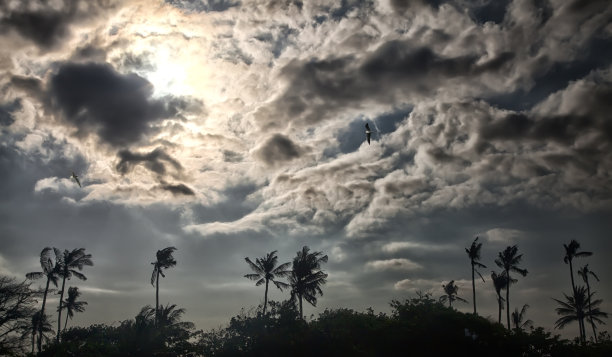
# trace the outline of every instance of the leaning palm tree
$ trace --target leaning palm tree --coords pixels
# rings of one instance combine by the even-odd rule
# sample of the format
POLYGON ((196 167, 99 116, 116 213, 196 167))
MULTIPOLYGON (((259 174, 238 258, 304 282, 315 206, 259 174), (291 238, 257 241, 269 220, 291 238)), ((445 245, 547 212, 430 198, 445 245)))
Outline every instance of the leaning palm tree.
POLYGON ((501 312, 504 308, 502 303, 506 300, 501 296, 501 290, 506 289, 507 285, 507 277, 504 270, 501 274, 497 274, 496 272, 492 271, 491 278, 496 292, 498 305, 498 323, 501 323, 501 312))
MULTIPOLYGON (((591 275, 598 281, 600 280, 599 279, 597 275, 592 271, 588 268, 588 264, 578 270, 578 274, 582 277, 586 285, 587 289, 587 294, 589 301, 587 302, 589 307, 589 314, 591 314, 591 303, 590 299, 591 295, 589 279, 589 275, 591 275)), ((591 318, 589 318, 592 327, 595 343, 597 343, 597 337, 595 324, 591 318)))
MULTIPOLYGON (((31 272, 26 274, 26 278, 31 280, 38 279, 43 277, 47 278, 46 286, 44 291, 42 305, 40 313, 44 318, 46 316, 44 312, 46 303, 46 299, 50 283, 52 283, 56 288, 58 285, 59 272, 61 267, 61 258, 62 254, 60 250, 56 248, 45 247, 40 254, 40 262, 43 272, 31 272), (55 262, 52 258, 52 251, 55 256, 55 262)), ((39 336, 37 346, 38 352, 40 353, 42 348, 43 332, 43 325, 44 319, 39 319, 37 320, 40 324, 39 329, 39 336)))
POLYGON ((508 330, 511 330, 510 323, 509 292, 509 287, 512 280, 513 280, 510 274, 510 270, 516 272, 523 276, 526 276, 528 272, 526 269, 522 269, 518 267, 518 265, 522 259, 522 254, 518 255, 517 256, 518 250, 517 244, 513 246, 509 246, 502 252, 498 252, 498 258, 494 261, 498 267, 503 268, 506 276, 507 276, 506 287, 506 303, 507 325, 508 330))
POLYGON ((602 303, 602 299, 591 300, 592 296, 588 296, 585 287, 581 286, 574 289, 573 296, 564 295, 566 301, 554 299, 560 306, 556 310, 557 314, 563 316, 555 322, 555 328, 561 329, 570 323, 576 321, 579 323, 579 334, 581 342, 586 342, 583 320, 586 316, 593 321, 601 324, 605 323, 599 318, 607 318, 607 313, 600 311, 598 306, 602 303))
POLYGON ((247 256, 245 259, 249 266, 255 273, 245 275, 246 278, 257 281, 255 286, 259 286, 265 283, 264 305, 263 313, 265 316, 267 305, 268 291, 268 287, 270 280, 280 291, 284 288, 288 288, 289 284, 275 280, 275 278, 282 278, 287 277, 291 274, 291 270, 287 270, 291 264, 290 262, 284 263, 276 267, 278 259, 276 255, 276 251, 274 251, 261 258, 257 258, 254 264, 247 256))
POLYGON ((563 244, 565 250, 564 263, 569 264, 572 289, 576 289, 573 276, 573 271, 572 262, 573 258, 584 257, 590 256, 594 253, 590 252, 577 252, 581 245, 575 240, 571 240, 570 245, 563 244))
POLYGON ((454 285, 454 280, 451 280, 448 284, 444 285, 444 283, 442 286, 445 293, 445 294, 440 297, 439 301, 443 303, 447 301, 448 301, 449 305, 449 307, 452 307, 452 302, 455 301, 461 301, 467 303, 467 300, 466 300, 462 298, 457 295, 458 290, 458 286, 454 285))
POLYGON ((309 253, 309 247, 304 246, 301 251, 297 251, 297 256, 293 259, 291 275, 288 278, 291 289, 291 301, 295 303, 297 297, 299 304, 299 308, 300 316, 303 320, 303 305, 302 301, 305 300, 315 307, 317 302, 316 294, 323 295, 321 287, 326 283, 328 275, 320 270, 321 263, 327 262, 328 257, 320 252, 309 253))
POLYGON ((512 314, 512 322, 516 332, 521 331, 525 328, 529 327, 533 325, 533 321, 529 319, 524 321, 522 320, 525 318, 526 310, 529 306, 528 304, 524 304, 520 312, 519 313, 518 308, 515 308, 515 310, 512 314))
POLYGON ((86 309, 84 306, 88 303, 84 301, 77 301, 81 294, 78 290, 78 287, 68 287, 68 295, 66 300, 63 306, 58 307, 58 311, 60 308, 66 310, 66 315, 64 327, 62 331, 65 331, 67 326, 68 318, 72 319, 75 312, 82 312, 86 309))
POLYGON ((478 274, 485 283, 485 281, 481 274, 475 269, 478 267, 483 268, 487 267, 479 262, 480 258, 480 251, 483 243, 477 243, 479 237, 476 237, 472 243, 469 249, 465 249, 471 262, 472 279, 473 301, 474 314, 477 314, 476 306, 475 285, 475 279, 474 272, 478 273, 478 274))
POLYGON ((62 279, 62 287, 60 291, 60 298, 58 310, 57 342, 59 343, 61 327, 61 318, 65 284, 66 280, 70 280, 72 275, 81 280, 87 280, 86 276, 80 272, 84 266, 93 266, 93 263, 91 259, 91 254, 85 254, 85 248, 79 248, 71 251, 65 250, 64 251, 61 257, 59 275, 62 279))

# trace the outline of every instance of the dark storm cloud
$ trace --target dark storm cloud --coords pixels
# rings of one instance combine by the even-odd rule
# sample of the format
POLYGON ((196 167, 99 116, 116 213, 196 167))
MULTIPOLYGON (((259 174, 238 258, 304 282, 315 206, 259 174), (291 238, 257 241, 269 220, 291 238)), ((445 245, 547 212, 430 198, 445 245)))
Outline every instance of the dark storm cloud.
POLYGON ((67 122, 76 127, 79 135, 95 134, 106 143, 121 147, 137 142, 150 131, 150 124, 173 114, 163 102, 151 98, 153 89, 151 84, 145 79, 135 74, 121 75, 108 65, 91 63, 87 64, 66 63, 51 77, 49 93, 52 99, 62 111, 67 122))
POLYGON ((222 12, 234 7, 240 6, 241 2, 236 0, 165 0, 165 2, 169 4, 186 12, 222 12))
POLYGON ((393 103, 400 95, 404 97, 411 94, 426 95, 445 83, 444 80, 461 77, 472 77, 489 72, 497 72, 503 70, 515 56, 511 52, 505 52, 492 59, 477 65, 478 57, 470 56, 445 57, 437 54, 431 48, 414 46, 410 41, 393 40, 380 46, 362 61, 350 56, 320 60, 302 61, 293 60, 283 69, 282 74, 291 80, 291 84, 284 94, 272 104, 272 108, 263 108, 256 114, 264 127, 279 125, 275 121, 275 115, 286 117, 303 124, 312 124, 323 120, 348 107, 358 107, 364 105, 364 101, 374 101, 378 103, 393 103))
POLYGON ((287 136, 277 133, 271 137, 259 148, 255 152, 255 156, 262 161, 269 165, 273 165, 279 163, 289 161, 298 158, 302 155, 303 150, 289 138, 287 136))
POLYGON ((14 121, 13 112, 21 110, 22 106, 20 98, 13 101, 5 104, 0 104, 0 125, 7 126, 11 125, 14 121))
POLYGON ((149 170, 155 173, 161 177, 168 175, 171 171, 174 175, 182 173, 183 168, 179 162, 168 154, 161 148, 158 148, 148 153, 137 153, 126 150, 119 151, 118 156, 120 160, 115 169, 122 174, 125 174, 131 171, 135 165, 142 164, 149 170), (168 168, 172 169, 170 172, 168 168))
POLYGON ((162 189, 170 192, 174 195, 182 195, 191 196, 195 195, 195 192, 189 187, 184 184, 180 183, 182 184, 164 184, 159 187, 162 189))
POLYGON ((97 15, 101 9, 109 7, 109 2, 104 0, 94 1, 68 0, 58 3, 62 6, 58 9, 47 1, 26 0, 26 1, 17 2, 17 6, 9 6, 9 2, 0 2, 0 32, 5 32, 13 29, 23 37, 32 41, 43 48, 50 48, 58 44, 70 34, 70 27, 72 23, 97 15), (85 7, 87 11, 80 10, 85 7))
POLYGON ((23 91, 32 96, 40 100, 44 100, 44 92, 42 83, 40 79, 31 77, 17 76, 13 76, 10 83, 16 88, 23 91))

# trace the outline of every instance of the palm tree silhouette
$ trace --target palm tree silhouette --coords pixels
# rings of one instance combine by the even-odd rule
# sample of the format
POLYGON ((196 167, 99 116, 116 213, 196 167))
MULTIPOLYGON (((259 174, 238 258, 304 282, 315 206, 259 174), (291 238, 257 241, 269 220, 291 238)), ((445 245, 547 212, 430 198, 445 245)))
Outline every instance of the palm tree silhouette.
POLYGON ((575 240, 571 240, 570 245, 563 244, 565 249, 565 253, 564 262, 569 265, 570 269, 570 278, 571 276, 572 289, 576 289, 573 276, 573 271, 572 262, 573 258, 590 256, 594 253, 590 252, 577 252, 581 245, 575 240))
POLYGON ((157 324, 157 318, 159 310, 159 276, 165 277, 163 270, 175 266, 177 262, 171 254, 177 249, 174 247, 168 247, 161 250, 158 250, 156 254, 156 261, 151 263, 154 267, 151 278, 151 284, 156 287, 156 294, 155 321, 157 324))
POLYGON ((299 303, 299 308, 300 316, 303 320, 303 311, 302 300, 305 300, 315 307, 317 302, 316 294, 323 295, 321 288, 326 282, 328 275, 320 270, 321 263, 328 262, 328 256, 318 252, 309 253, 309 247, 304 246, 301 251, 297 251, 297 255, 293 260, 291 273, 288 278, 291 288, 291 301, 295 302, 297 296, 299 303))
POLYGON ((26 274, 26 278, 32 280, 38 279, 43 277, 47 278, 46 286, 44 292, 41 310, 40 313, 43 318, 36 320, 40 323, 39 330, 39 336, 37 346, 38 352, 40 353, 42 348, 43 330, 43 326, 46 316, 44 312, 46 303, 46 299, 49 288, 49 284, 52 283, 56 288, 58 285, 59 272, 61 267, 60 263, 62 254, 60 250, 56 248, 45 247, 40 254, 40 262, 43 272, 31 272, 26 274), (55 256, 55 263, 52 257, 52 251, 55 256))
MULTIPOLYGON (((591 314, 591 303, 590 299, 591 295, 589 279, 589 275, 591 275, 598 281, 600 280, 599 279, 597 275, 592 271, 588 268, 588 264, 578 270, 578 274, 582 277, 586 285, 587 289, 587 294, 589 301, 587 302, 589 307, 589 314, 591 314)), ((595 343, 598 343, 597 339, 596 328, 592 318, 589 317, 589 318, 592 328, 594 336, 595 343)))
POLYGON ((75 312, 82 312, 85 310, 85 306, 88 303, 84 301, 77 301, 81 294, 77 287, 68 287, 68 295, 65 301, 63 307, 61 304, 58 308, 58 310, 62 309, 66 309, 66 315, 64 327, 62 331, 65 331, 67 326, 68 318, 72 319, 75 312))
POLYGON ((508 284, 506 279, 508 279, 504 271, 500 274, 495 273, 497 272, 492 271, 491 278, 497 295, 498 309, 498 323, 501 323, 501 312, 504 308, 502 303, 506 300, 501 296, 501 290, 505 290, 508 284))
POLYGON ((526 276, 528 272, 526 269, 522 269, 518 267, 518 265, 522 259, 523 254, 517 255, 518 249, 517 245, 512 246, 508 246, 503 252, 498 252, 498 258, 494 261, 498 267, 503 268, 506 276, 507 276, 506 287, 506 301, 507 327, 510 331, 509 291, 510 284, 513 279, 510 275, 510 271, 516 272, 523 276, 526 276))
POLYGON ((33 356, 35 345, 40 346, 40 343, 36 344, 36 335, 42 331, 42 333, 39 338, 44 338, 46 342, 49 342, 50 338, 48 335, 52 335, 54 332, 51 324, 48 319, 48 315, 41 315, 41 312, 42 311, 38 311, 32 315, 31 321, 31 325, 23 326, 24 328, 20 339, 24 340, 29 337, 31 337, 31 342, 32 348, 31 353, 33 356), (40 316, 43 316, 41 320, 40 316))
POLYGON ((470 258, 472 274, 472 280, 473 300, 474 314, 477 314, 476 306, 475 285, 475 279, 474 272, 478 273, 484 283, 485 281, 481 274, 475 269, 478 267, 483 268, 487 267, 479 262, 480 258, 480 251, 483 243, 477 243, 479 237, 476 237, 472 243, 469 249, 465 249, 468 256, 470 258))
POLYGON ((59 261, 60 265, 59 275, 62 279, 62 287, 60 291, 60 298, 58 310, 57 342, 59 343, 61 327, 61 318, 65 284, 66 280, 70 280, 72 276, 74 276, 81 280, 87 280, 86 276, 80 272, 84 266, 93 266, 93 263, 91 259, 91 254, 85 254, 85 248, 79 248, 71 251, 65 250, 64 251, 59 261))
POLYGON ((528 304, 524 304, 520 312, 519 313, 518 308, 515 308, 515 310, 512 314, 512 322, 516 331, 521 331, 525 328, 529 327, 533 325, 533 321, 529 319, 523 322, 524 317, 525 319, 526 310, 529 306, 528 304))
POLYGON ((444 285, 444 283, 442 286, 444 290, 445 294, 445 295, 440 296, 439 301, 443 303, 447 301, 448 301, 449 305, 449 307, 452 307, 452 302, 456 300, 461 301, 467 303, 467 301, 461 297, 457 296, 458 286, 454 285, 454 280, 451 280, 448 284, 444 285))
POLYGON ((256 286, 259 286, 265 283, 264 305, 263 312, 265 316, 267 305, 267 298, 269 281, 272 281, 277 288, 282 291, 283 288, 288 288, 289 284, 274 280, 278 277, 283 278, 289 276, 292 272, 288 268, 291 264, 290 262, 284 263, 278 266, 276 266, 278 259, 276 255, 276 250, 269 253, 265 256, 261 258, 257 258, 254 264, 247 256, 245 259, 249 266, 255 273, 243 275, 247 278, 256 281, 256 286))
POLYGON ((588 296, 585 287, 581 286, 574 289, 573 296, 569 296, 564 293, 565 301, 559 300, 552 298, 561 306, 556 309, 557 314, 563 316, 555 322, 555 328, 561 329, 571 322, 577 321, 579 325, 580 340, 584 343, 586 340, 583 321, 585 317, 601 324, 604 322, 599 317, 607 318, 607 313, 601 311, 598 307, 602 301, 601 299, 591 300, 592 296, 588 296))

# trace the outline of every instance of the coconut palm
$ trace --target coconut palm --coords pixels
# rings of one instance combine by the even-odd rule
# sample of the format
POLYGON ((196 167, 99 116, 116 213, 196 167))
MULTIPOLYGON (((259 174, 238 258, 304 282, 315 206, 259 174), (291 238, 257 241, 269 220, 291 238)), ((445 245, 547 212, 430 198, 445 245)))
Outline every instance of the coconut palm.
POLYGON ((525 328, 532 326, 533 324, 532 320, 528 319, 523 322, 524 317, 525 319, 526 310, 529 306, 528 304, 524 304, 520 312, 519 313, 518 308, 515 308, 515 310, 512 314, 512 323, 514 326, 516 332, 521 331, 525 328))
POLYGON ((75 312, 82 312, 85 310, 85 306, 88 303, 84 301, 77 301, 81 294, 77 287, 68 287, 68 295, 63 305, 58 306, 58 311, 60 308, 66 310, 66 315, 64 327, 62 331, 65 331, 67 326, 68 318, 72 319, 75 312))
POLYGON ((168 247, 161 250, 158 250, 156 254, 156 261, 151 263, 154 267, 151 278, 151 284, 156 287, 156 306, 155 310, 156 314, 156 318, 155 320, 157 323, 157 318, 159 306, 159 276, 166 277, 162 270, 174 267, 177 263, 172 254, 176 249, 175 247, 168 247))
POLYGON ((599 306, 602 301, 601 299, 593 300, 587 294, 586 287, 580 286, 573 290, 573 296, 564 295, 566 301, 554 299, 560 306, 556 310, 557 314, 563 316, 555 322, 555 328, 561 329, 571 322, 577 321, 579 325, 580 340, 584 343, 586 341, 583 321, 586 316, 593 321, 601 324, 604 322, 599 318, 607 318, 607 313, 600 311, 599 306))
POLYGON ((575 240, 571 240, 570 245, 563 244, 565 251, 564 262, 569 265, 570 269, 570 273, 572 288, 573 290, 576 289, 573 276, 573 271, 572 262, 573 258, 584 257, 590 256, 594 253, 590 252, 577 252, 581 245, 575 240))
POLYGON ((59 343, 61 327, 61 318, 65 284, 66 280, 70 280, 72 276, 73 276, 81 280, 87 280, 86 276, 80 272, 84 266, 93 266, 93 263, 91 259, 91 254, 85 254, 85 248, 79 248, 71 251, 65 250, 64 251, 60 260, 60 266, 59 275, 62 279, 62 286, 60 292, 60 298, 58 310, 58 317, 57 340, 59 343))
POLYGON ((316 294, 323 295, 321 288, 327 281, 327 274, 320 270, 321 264, 328 261, 328 256, 324 255, 320 252, 316 252, 310 253, 309 247, 304 246, 301 251, 298 251, 296 256, 293 260, 291 273, 288 278, 291 289, 291 301, 295 303, 298 298, 300 316, 303 320, 303 308, 302 301, 305 300, 315 307, 317 302, 316 294))
MULTIPOLYGON (((46 286, 44 291, 42 305, 40 313, 42 317, 46 317, 44 312, 46 303, 46 299, 50 283, 52 283, 56 288, 58 285, 58 281, 62 254, 60 250, 56 248, 45 247, 40 254, 40 262, 43 272, 31 272, 26 274, 26 278, 32 280, 38 279, 43 277, 47 278, 46 286), (56 259, 52 259, 53 255, 52 252, 54 253, 56 259)), ((37 346, 38 352, 41 352, 43 336, 43 325, 44 319, 40 319, 36 320, 40 323, 39 330, 39 336, 37 346)))
POLYGON ((449 305, 449 307, 452 307, 452 302, 458 300, 456 301, 461 301, 467 303, 467 301, 461 297, 457 296, 458 286, 454 285, 454 280, 451 280, 448 284, 444 285, 444 283, 442 286, 444 290, 445 294, 445 295, 440 296, 439 301, 443 303, 447 301, 448 301, 449 305))
MULTIPOLYGON (((591 312, 591 303, 590 299, 591 295, 589 279, 589 275, 593 276, 598 282, 600 280, 599 279, 597 275, 592 271, 588 268, 588 264, 578 270, 578 274, 582 277, 586 285, 587 289, 587 294, 589 301, 587 302, 589 307, 589 315, 591 312)), ((597 344, 597 337, 595 325, 592 319, 590 317, 589 320, 591 324, 594 336, 595 341, 597 344)))
POLYGON ((511 271, 516 272, 523 276, 526 276, 528 272, 526 269, 522 269, 518 267, 518 265, 522 259, 523 254, 517 255, 518 251, 517 245, 512 246, 508 246, 503 252, 498 252, 498 258, 494 261, 498 267, 503 268, 506 276, 507 276, 506 287, 506 303, 507 325, 508 330, 510 330, 509 291, 509 286, 513 279, 510 274, 511 271))
POLYGON ((501 290, 506 289, 507 285, 507 277, 504 270, 501 274, 497 274, 496 272, 492 271, 491 278, 497 295, 498 309, 498 323, 501 323, 501 312, 504 308, 502 303, 506 300, 501 296, 501 290))
POLYGON ((465 249, 467 254, 470 259, 471 265, 472 279, 473 301, 474 314, 477 314, 476 306, 475 285, 475 278, 474 273, 476 272, 481 278, 485 283, 485 281, 481 274, 475 268, 486 268, 486 266, 479 262, 480 258, 480 251, 483 243, 477 243, 479 237, 476 237, 472 243, 469 249, 465 249))
POLYGON ((291 264, 290 262, 284 263, 276 267, 279 258, 275 255, 277 251, 274 251, 261 258, 257 258, 254 264, 247 256, 245 259, 249 266, 255 273, 243 275, 247 278, 256 281, 256 286, 259 286, 265 283, 264 305, 263 314, 265 315, 267 306, 268 296, 268 287, 270 280, 280 291, 284 288, 288 288, 289 284, 275 280, 275 278, 282 278, 287 277, 291 274, 291 270, 287 270, 291 264))

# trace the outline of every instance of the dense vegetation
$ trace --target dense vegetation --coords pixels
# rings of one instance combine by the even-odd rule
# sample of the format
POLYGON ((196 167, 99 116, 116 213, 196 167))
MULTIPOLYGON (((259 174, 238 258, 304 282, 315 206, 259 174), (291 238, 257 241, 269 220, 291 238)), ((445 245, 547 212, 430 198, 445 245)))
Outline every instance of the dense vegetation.
POLYGON ((564 294, 564 300, 553 299, 558 303, 556 329, 577 322, 579 334, 573 341, 565 340, 533 324, 526 316, 528 305, 510 312, 509 288, 518 281, 511 273, 527 276, 527 270, 520 267, 522 259, 517 246, 510 246, 498 254, 495 264, 503 270, 499 273, 492 272, 491 281, 496 293, 499 310, 497 322, 478 317, 474 281, 476 273, 484 281, 478 269, 487 267, 479 262, 482 243, 476 238, 466 250, 471 265, 473 312, 469 314, 456 311, 452 302, 468 302, 458 295, 458 289, 453 280, 443 285, 444 294, 435 300, 430 293, 417 293, 416 297, 402 302, 393 300, 390 315, 373 311, 359 312, 344 308, 323 311, 318 317, 303 318, 303 300, 315 306, 328 277, 321 267, 329 258, 321 252, 311 252, 307 246, 303 247, 290 262, 279 264, 276 250, 254 261, 244 258, 252 272, 243 276, 265 287, 263 304, 233 317, 226 327, 206 331, 196 330, 193 323, 181 321, 186 310, 169 303, 159 304, 159 285, 167 270, 178 264, 172 255, 176 248, 170 247, 157 251, 150 280, 155 290, 156 307, 145 306, 135 317, 113 325, 98 324, 87 327, 67 327, 69 319, 76 313, 85 311, 86 302, 81 300, 78 287, 69 287, 65 296, 66 281, 73 277, 83 280, 87 277, 81 272, 85 266, 93 266, 92 254, 86 254, 84 248, 62 251, 56 248, 44 248, 40 255, 41 271, 26 274, 29 280, 44 278, 45 287, 34 291, 27 281, 19 282, 14 278, 0 276, 0 355, 14 356, 23 355, 56 356, 257 356, 267 354, 301 356, 340 355, 361 356, 392 356, 401 355, 436 356, 465 351, 473 356, 612 356, 612 343, 607 332, 597 332, 596 324, 603 324, 607 314, 599 309, 602 299, 593 299, 589 277, 599 281, 599 277, 585 265, 577 271, 586 286, 575 285, 572 259, 591 256, 591 252, 579 251, 580 246, 575 240, 564 246, 566 253, 564 261, 570 268, 572 294, 564 294), (45 311, 47 297, 60 282, 57 329, 53 329, 51 318, 45 311), (289 289, 289 298, 282 302, 268 301, 268 291, 270 281, 280 290, 289 289), (507 322, 504 328, 501 312, 505 301, 507 322), (587 340, 587 323, 593 332, 587 340), (41 308, 35 308, 42 296, 41 308))

